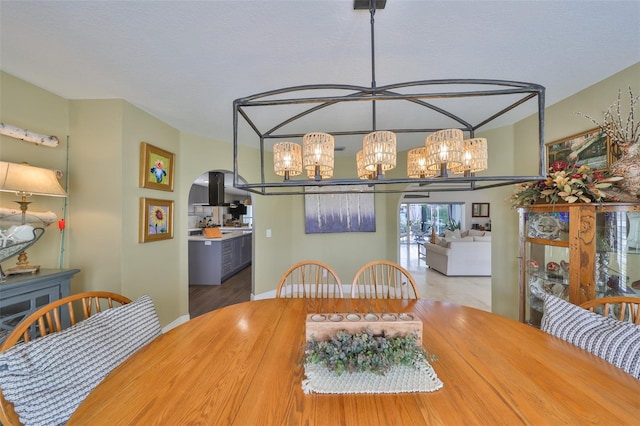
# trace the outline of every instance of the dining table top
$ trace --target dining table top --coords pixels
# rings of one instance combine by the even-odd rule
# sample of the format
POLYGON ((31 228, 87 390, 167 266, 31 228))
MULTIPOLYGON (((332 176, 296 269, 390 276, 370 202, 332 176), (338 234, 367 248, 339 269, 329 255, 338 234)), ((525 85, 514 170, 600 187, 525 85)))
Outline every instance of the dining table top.
POLYGON ((465 306, 423 299, 411 300, 344 299, 265 299, 232 305, 195 318, 165 333, 135 353, 107 376, 80 405, 69 421, 69 425, 185 424, 262 425, 374 425, 551 424, 640 424, 640 381, 603 360, 573 345, 530 326, 505 317, 465 306), (382 394, 305 394, 302 389, 306 314, 334 312, 406 312, 418 317, 423 323, 422 341, 430 363, 444 386, 433 392, 382 394))

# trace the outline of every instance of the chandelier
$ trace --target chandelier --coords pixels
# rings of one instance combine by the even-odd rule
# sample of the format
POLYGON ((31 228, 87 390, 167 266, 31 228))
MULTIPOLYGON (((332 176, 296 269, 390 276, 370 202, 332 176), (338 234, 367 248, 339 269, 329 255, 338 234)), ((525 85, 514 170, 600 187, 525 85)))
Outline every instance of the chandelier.
MULTIPOLYGON (((362 192, 364 183, 367 191, 385 193, 477 190, 543 179, 546 168, 544 152, 544 87, 537 84, 503 80, 465 79, 426 80, 377 86, 375 81, 374 16, 377 8, 384 8, 386 0, 354 0, 354 9, 368 9, 371 17, 371 86, 320 84, 289 87, 260 93, 237 99, 233 103, 234 186, 261 195, 284 195, 341 192, 362 192), (539 162, 538 176, 488 176, 488 140, 475 135, 476 131, 524 104, 537 99, 539 162), (378 130, 376 106, 396 103, 410 104, 417 116, 425 112, 424 127, 400 126, 378 130), (371 127, 367 129, 316 129, 315 117, 324 122, 343 122, 351 116, 347 109, 355 105, 368 107, 371 114, 371 127), (239 145, 241 141, 256 140, 260 155, 260 179, 256 182, 240 181, 240 167, 244 164, 239 145), (504 99, 498 108, 472 123, 446 106, 465 101, 473 102, 482 99, 504 99), (410 137, 416 134, 424 135, 424 144, 407 151, 405 176, 389 173, 397 167, 397 138, 410 137), (337 168, 335 153, 341 149, 336 143, 336 139, 352 148, 360 139, 347 176, 337 176, 336 169, 345 172, 344 160, 337 168), (445 127, 428 126, 430 120, 437 121, 443 118, 452 124, 445 127), (336 119, 327 119, 329 113, 335 113, 336 119)), ((484 111, 481 105, 475 111, 484 111)))

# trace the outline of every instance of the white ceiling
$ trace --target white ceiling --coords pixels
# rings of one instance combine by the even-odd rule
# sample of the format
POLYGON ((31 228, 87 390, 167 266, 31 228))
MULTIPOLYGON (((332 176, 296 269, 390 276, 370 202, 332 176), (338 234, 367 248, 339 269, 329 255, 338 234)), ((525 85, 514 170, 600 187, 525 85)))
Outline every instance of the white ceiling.
MULTIPOLYGON (((297 85, 328 83, 371 86, 370 12, 353 10, 353 0, 111 1, 0 1, 0 65, 2 70, 68 99, 122 98, 182 131, 228 141, 232 140, 232 100, 268 90, 297 85)), ((545 85, 547 107, 629 66, 640 61, 640 1, 470 1, 388 0, 386 8, 375 13, 376 81, 378 86, 408 81, 453 78, 472 78, 513 80, 545 85)))

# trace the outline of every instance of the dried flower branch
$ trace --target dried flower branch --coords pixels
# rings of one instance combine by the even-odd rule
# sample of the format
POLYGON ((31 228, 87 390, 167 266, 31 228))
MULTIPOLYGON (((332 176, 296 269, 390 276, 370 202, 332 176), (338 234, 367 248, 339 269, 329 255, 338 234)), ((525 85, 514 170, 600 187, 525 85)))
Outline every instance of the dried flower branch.
POLYGON ((623 121, 621 113, 621 92, 619 89, 617 99, 607 110, 604 114, 604 121, 601 123, 590 116, 579 112, 576 114, 586 117, 599 127, 615 143, 620 146, 625 146, 634 144, 640 142, 640 121, 636 123, 634 115, 636 105, 640 99, 640 95, 634 97, 631 87, 629 87, 630 109, 627 118, 623 121))

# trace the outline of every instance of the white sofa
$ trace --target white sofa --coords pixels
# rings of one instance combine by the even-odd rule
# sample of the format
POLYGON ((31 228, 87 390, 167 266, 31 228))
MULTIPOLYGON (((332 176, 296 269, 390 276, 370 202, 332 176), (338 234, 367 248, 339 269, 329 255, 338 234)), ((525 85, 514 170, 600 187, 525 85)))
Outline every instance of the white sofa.
POLYGON ((447 233, 443 238, 436 237, 436 243, 424 242, 427 266, 447 276, 491 276, 491 233, 487 231, 470 230, 462 232, 447 233))

